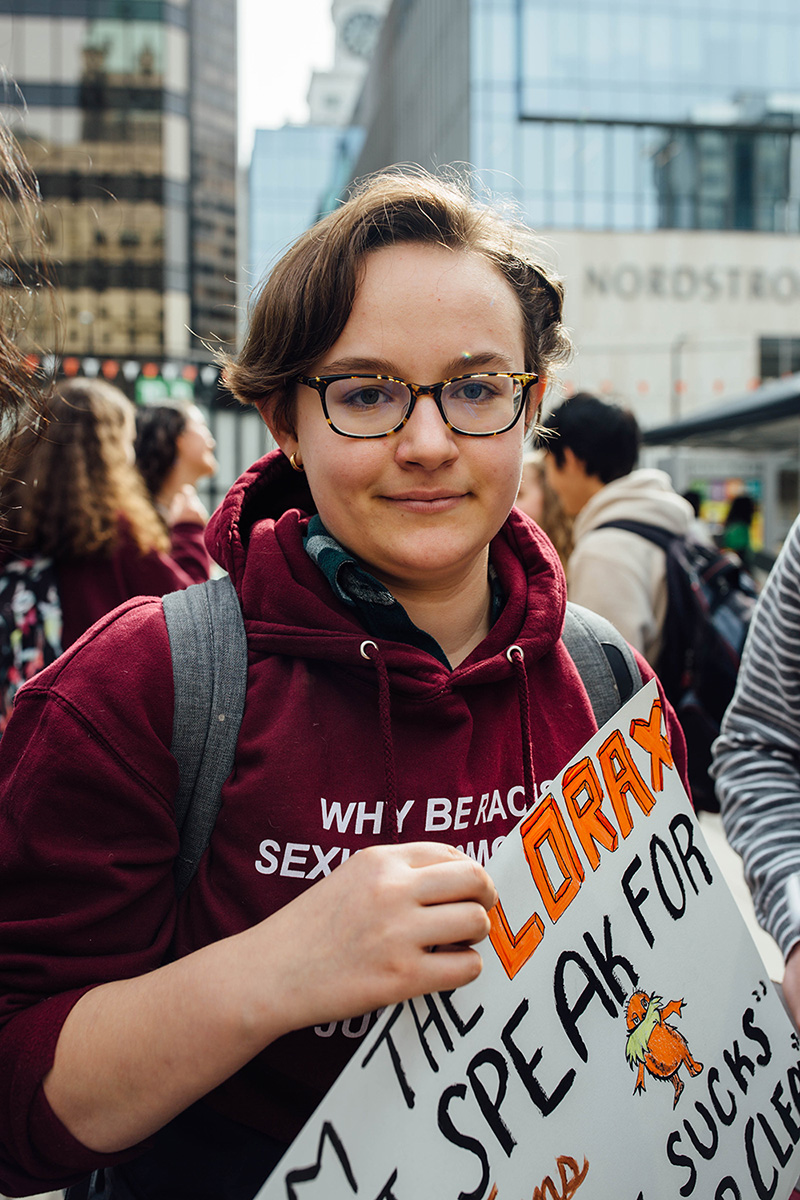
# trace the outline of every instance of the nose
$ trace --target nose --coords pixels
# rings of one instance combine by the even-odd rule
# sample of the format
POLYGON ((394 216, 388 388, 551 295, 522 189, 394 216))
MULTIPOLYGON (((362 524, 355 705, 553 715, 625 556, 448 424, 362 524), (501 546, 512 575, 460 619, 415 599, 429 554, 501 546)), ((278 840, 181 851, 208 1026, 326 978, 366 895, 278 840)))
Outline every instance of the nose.
POLYGON ((419 393, 410 418, 398 434, 396 456, 400 461, 410 464, 417 464, 429 470, 434 469, 451 461, 458 457, 459 451, 456 435, 447 426, 432 395, 428 393, 419 393))

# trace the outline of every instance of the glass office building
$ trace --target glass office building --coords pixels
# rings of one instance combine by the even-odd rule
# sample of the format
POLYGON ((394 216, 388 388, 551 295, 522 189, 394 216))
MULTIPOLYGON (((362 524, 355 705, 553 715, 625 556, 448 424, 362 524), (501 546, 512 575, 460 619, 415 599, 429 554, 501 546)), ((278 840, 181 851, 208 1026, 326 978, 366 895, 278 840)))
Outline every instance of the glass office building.
POLYGON ((800 40, 800 7, 792 0, 717 0, 702 7, 663 0, 467 0, 395 0, 357 118, 369 131, 357 172, 413 157, 428 164, 467 161, 497 190, 512 192, 535 227, 633 230, 663 228, 755 230, 782 233, 800 232, 800 86, 796 53, 800 40))
POLYGON ((308 124, 287 124, 280 128, 256 130, 248 180, 249 224, 248 253, 248 282, 252 288, 300 234, 321 215, 333 209, 348 182, 350 170, 362 147, 363 131, 351 121, 353 105, 359 94, 389 0, 331 0, 331 18, 334 35, 334 54, 331 68, 314 70, 308 91, 309 119, 308 124))
POLYGON ((795 50, 800 43, 800 7, 792 0, 713 0, 702 7, 676 0, 446 0, 394 0, 354 119, 367 131, 353 175, 412 160, 433 168, 460 162, 494 194, 512 198, 525 221, 546 237, 554 264, 567 279, 567 318, 575 330, 578 352, 565 385, 625 396, 646 419, 660 420, 746 387, 797 360, 800 313, 800 89, 795 50))
POLYGON ((65 363, 104 374, 131 390, 136 364, 150 360, 149 375, 182 374, 184 391, 199 384, 199 369, 216 385, 208 343, 232 342, 235 334, 236 208, 236 0, 68 0, 0 0, 0 58, 13 82, 5 92, 5 113, 38 177, 45 206, 47 239, 60 290, 62 323, 59 331, 37 330, 38 343, 58 348, 65 363))
POLYGON ((281 128, 256 130, 249 172, 249 228, 248 283, 254 287, 281 255, 332 203, 330 196, 331 181, 335 180, 341 186, 347 182, 347 169, 361 146, 362 132, 353 128, 310 124, 306 125, 286 125, 281 128))
POLYGON ((655 0, 565 0, 556 6, 544 0, 521 1, 471 0, 471 158, 485 170, 510 173, 529 219, 537 226, 598 229, 730 229, 797 233, 800 198, 800 89, 795 55, 800 39, 800 8, 789 0, 721 0, 701 6, 655 0))

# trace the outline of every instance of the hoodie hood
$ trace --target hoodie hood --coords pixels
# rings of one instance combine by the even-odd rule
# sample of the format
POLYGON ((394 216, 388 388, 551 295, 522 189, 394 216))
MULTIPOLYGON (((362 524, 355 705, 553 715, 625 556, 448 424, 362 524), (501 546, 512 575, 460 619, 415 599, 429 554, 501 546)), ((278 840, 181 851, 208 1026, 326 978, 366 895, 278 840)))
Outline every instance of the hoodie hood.
POLYGON ((661 470, 642 468, 632 472, 603 486, 586 504, 574 521, 574 537, 576 542, 586 533, 607 522, 623 519, 652 524, 678 535, 686 534, 694 515, 690 504, 675 492, 669 476, 661 470))
MULTIPOLYGON (((209 522, 205 539, 214 558, 229 572, 242 604, 249 635, 262 651, 338 662, 360 672, 373 670, 359 652, 366 635, 351 608, 338 600, 304 547, 303 540, 309 518, 316 510, 305 476, 294 471, 281 451, 274 451, 255 463, 237 480, 209 522)), ((505 652, 511 644, 520 645, 527 661, 537 660, 550 651, 562 632, 566 600, 566 582, 555 549, 537 525, 514 508, 490 547, 490 555, 505 595, 504 609, 481 646, 452 673, 429 655, 400 643, 381 643, 388 669, 403 676, 412 691, 458 674, 464 682, 508 676, 509 666, 505 652)))

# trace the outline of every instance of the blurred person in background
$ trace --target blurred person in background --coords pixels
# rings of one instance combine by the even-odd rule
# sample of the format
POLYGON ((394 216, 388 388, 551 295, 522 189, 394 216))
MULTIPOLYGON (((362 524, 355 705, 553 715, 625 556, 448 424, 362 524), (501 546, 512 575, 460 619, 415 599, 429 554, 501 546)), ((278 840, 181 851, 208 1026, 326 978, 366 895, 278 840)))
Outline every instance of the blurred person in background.
POLYGON ((194 490, 198 481, 214 475, 219 468, 214 453, 216 444, 202 413, 196 405, 184 402, 143 406, 137 409, 135 449, 137 465, 144 479, 155 507, 168 526, 174 505, 181 506, 194 490))
POLYGON ((65 649, 93 623, 126 600, 139 595, 160 595, 209 578, 210 559, 204 543, 205 513, 198 501, 189 496, 171 511, 171 527, 166 531, 152 504, 134 462, 134 406, 120 390, 101 380, 76 379, 61 382, 42 403, 42 414, 18 438, 20 457, 17 469, 1 478, 0 487, 6 527, 0 535, 0 568, 7 577, 12 562, 38 557, 54 563, 63 622, 60 648, 65 649))
POLYGON ((754 559, 751 537, 751 528, 756 509, 755 501, 749 494, 743 493, 733 498, 726 516, 721 538, 722 549, 730 550, 737 554, 746 568, 752 572, 754 559))
POLYGON ((683 493, 683 498, 691 505, 694 515, 690 523, 688 531, 689 535, 705 545, 711 546, 715 545, 713 533, 711 527, 701 514, 703 499, 701 492, 695 489, 690 489, 683 493))
POLYGON ((666 553, 661 548, 630 530, 602 527, 610 522, 625 520, 656 526, 673 534, 686 535, 693 517, 691 505, 674 491, 667 473, 653 469, 637 469, 641 433, 635 417, 629 410, 586 393, 578 393, 562 403, 544 419, 547 431, 545 468, 547 481, 559 497, 566 514, 574 518, 574 548, 566 565, 569 599, 605 617, 654 666, 660 650, 667 605, 666 553))
POLYGON ((556 549, 562 564, 565 568, 573 547, 572 536, 572 519, 566 515, 558 497, 545 479, 544 450, 532 450, 525 453, 522 478, 515 505, 533 519, 548 536, 556 549))

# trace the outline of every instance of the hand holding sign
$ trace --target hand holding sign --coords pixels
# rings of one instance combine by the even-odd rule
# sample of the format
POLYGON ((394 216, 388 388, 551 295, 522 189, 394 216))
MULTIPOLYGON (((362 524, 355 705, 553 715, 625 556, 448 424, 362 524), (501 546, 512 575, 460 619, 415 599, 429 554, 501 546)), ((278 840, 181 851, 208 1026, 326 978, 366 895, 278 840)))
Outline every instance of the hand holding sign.
POLYGON ((264 961, 262 925, 257 925, 244 937, 254 961, 264 963, 264 978, 253 980, 261 990, 261 1004, 272 1005, 276 996, 268 981, 278 975, 291 982, 282 992, 286 1029, 345 1019, 424 993, 457 988, 477 978, 482 968, 480 955, 470 947, 489 934, 488 910, 497 900, 495 888, 485 869, 454 847, 432 843, 411 843, 363 849, 314 887, 269 918, 269 959, 264 961), (297 954, 297 945, 306 946, 302 959, 297 954), (278 961, 283 950, 286 962, 278 961))

